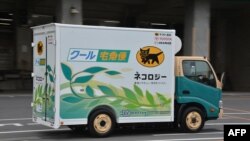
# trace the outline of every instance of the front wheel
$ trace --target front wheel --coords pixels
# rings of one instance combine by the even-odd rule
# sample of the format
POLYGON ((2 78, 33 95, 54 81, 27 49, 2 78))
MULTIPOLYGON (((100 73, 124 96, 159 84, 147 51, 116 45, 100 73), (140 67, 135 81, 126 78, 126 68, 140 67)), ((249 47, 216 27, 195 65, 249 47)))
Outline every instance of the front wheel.
POLYGON ((194 107, 190 107, 186 109, 185 110, 183 113, 182 118, 180 124, 181 128, 186 132, 198 132, 204 127, 205 119, 204 113, 200 108, 194 107))
POLYGON ((91 115, 89 119, 88 129, 91 135, 97 137, 104 137, 108 136, 112 133, 114 126, 114 119, 112 115, 108 112, 104 110, 99 110, 91 114, 91 115))

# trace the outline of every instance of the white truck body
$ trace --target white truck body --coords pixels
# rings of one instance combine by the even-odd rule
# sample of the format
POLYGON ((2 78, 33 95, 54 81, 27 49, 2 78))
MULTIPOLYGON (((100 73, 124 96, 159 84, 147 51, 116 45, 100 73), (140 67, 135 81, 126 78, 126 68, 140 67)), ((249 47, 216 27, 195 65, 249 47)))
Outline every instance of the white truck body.
POLYGON ((114 112, 117 123, 167 122, 174 122, 174 104, 175 82, 174 66, 175 46, 175 30, 170 30, 148 29, 126 28, 74 25, 56 24, 48 24, 35 27, 33 27, 33 45, 34 61, 33 90, 33 100, 32 104, 33 110, 33 121, 54 128, 58 128, 62 125, 77 125, 88 124, 88 118, 90 113, 96 108, 102 106, 110 107, 114 112))

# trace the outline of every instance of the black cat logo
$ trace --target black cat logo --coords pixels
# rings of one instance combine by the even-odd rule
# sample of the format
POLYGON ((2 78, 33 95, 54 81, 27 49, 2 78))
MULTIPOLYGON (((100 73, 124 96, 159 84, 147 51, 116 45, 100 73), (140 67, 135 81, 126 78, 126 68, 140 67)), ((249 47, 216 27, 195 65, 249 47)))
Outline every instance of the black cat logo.
POLYGON ((38 55, 42 55, 43 51, 43 44, 40 40, 37 45, 37 51, 38 55))
POLYGON ((148 67, 155 67, 160 65, 164 60, 164 54, 159 48, 152 46, 145 46, 147 47, 140 48, 140 49, 137 53, 137 61, 142 65, 148 67))

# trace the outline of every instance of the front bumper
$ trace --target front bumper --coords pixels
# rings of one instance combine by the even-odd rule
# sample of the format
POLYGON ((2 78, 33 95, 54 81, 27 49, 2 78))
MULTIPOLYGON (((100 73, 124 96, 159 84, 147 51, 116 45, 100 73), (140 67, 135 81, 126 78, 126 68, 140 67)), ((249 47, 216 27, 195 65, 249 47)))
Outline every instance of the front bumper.
POLYGON ((224 112, 223 109, 223 101, 221 99, 219 102, 219 109, 220 107, 219 111, 220 110, 219 114, 219 118, 222 118, 224 112))
POLYGON ((222 118, 224 113, 223 108, 220 108, 219 117, 220 118, 222 118))

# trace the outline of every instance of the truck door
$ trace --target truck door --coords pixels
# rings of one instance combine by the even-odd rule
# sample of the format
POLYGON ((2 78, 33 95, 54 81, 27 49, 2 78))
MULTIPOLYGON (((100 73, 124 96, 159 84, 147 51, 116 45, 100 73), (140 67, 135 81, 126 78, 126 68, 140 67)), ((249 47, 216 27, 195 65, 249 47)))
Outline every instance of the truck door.
POLYGON ((215 117, 219 111, 219 101, 221 97, 220 92, 221 94, 221 90, 217 88, 217 78, 211 66, 207 61, 203 60, 182 60, 181 64, 182 66, 183 76, 181 77, 177 77, 177 87, 178 87, 176 91, 178 96, 184 101, 195 102, 203 104, 207 106, 208 107, 204 107, 209 111, 212 110, 215 117))
POLYGON ((33 118, 39 119, 46 122, 53 123, 54 121, 54 105, 55 83, 55 54, 54 33, 48 33, 42 32, 34 35, 34 46, 33 50, 34 54, 33 63, 34 61, 34 66, 33 71, 34 69, 33 86, 33 118))
POLYGON ((55 61, 56 57, 55 48, 55 32, 51 31, 52 32, 48 32, 46 36, 46 51, 47 49, 46 55, 47 53, 46 62, 46 99, 45 104, 46 102, 46 108, 45 117, 46 121, 51 122, 49 123, 54 123, 55 111, 54 112, 55 106, 55 81, 56 77, 55 72, 55 61))
POLYGON ((34 118, 38 118, 42 120, 47 120, 45 119, 46 111, 46 67, 46 58, 47 54, 46 43, 46 37, 45 32, 37 32, 39 33, 34 33, 34 40, 33 55, 34 53, 33 60, 33 71, 34 75, 33 80, 33 116, 34 118))

